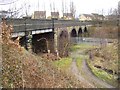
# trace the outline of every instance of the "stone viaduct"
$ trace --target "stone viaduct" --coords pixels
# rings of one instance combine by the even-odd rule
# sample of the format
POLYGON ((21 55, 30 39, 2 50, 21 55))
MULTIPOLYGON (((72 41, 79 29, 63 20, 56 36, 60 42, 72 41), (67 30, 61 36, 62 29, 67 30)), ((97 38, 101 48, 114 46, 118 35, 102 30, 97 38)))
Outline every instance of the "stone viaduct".
POLYGON ((69 55, 68 54, 68 50, 70 43, 71 43, 75 41, 74 38, 77 37, 81 37, 82 35, 82 33, 86 33, 87 31, 87 27, 93 24, 90 22, 82 22, 75 20, 64 20, 50 19, 52 20, 44 19, 37 19, 23 18, 21 19, 6 19, 7 24, 12 24, 14 29, 11 35, 13 40, 18 37, 20 37, 20 42, 21 46, 23 46, 28 50, 29 50, 38 54, 39 53, 45 53, 49 52, 54 53, 59 53, 60 57, 69 55))

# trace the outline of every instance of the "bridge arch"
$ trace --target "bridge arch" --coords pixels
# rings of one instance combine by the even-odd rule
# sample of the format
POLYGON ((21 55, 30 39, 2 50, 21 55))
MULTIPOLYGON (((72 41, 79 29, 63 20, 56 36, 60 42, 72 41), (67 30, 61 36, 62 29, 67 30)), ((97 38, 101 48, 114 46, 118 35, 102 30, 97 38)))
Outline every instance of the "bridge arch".
POLYGON ((84 29, 84 33, 88 33, 87 27, 85 25, 84 29))
POLYGON ((33 47, 32 45, 33 52, 38 53, 36 54, 41 53, 47 53, 47 43, 46 39, 42 37, 41 39, 39 34, 35 34, 37 35, 33 35, 33 41, 32 39, 33 43, 32 41, 33 47))
POLYGON ((68 36, 69 36, 67 31, 66 30, 62 30, 59 35, 58 38, 58 49, 60 57, 64 57, 68 56, 68 50, 69 42, 68 44, 69 41, 68 36))
POLYGON ((32 46, 33 52, 38 53, 47 53, 49 49, 51 53, 54 52, 54 44, 53 46, 54 42, 54 33, 53 32, 50 32, 46 33, 34 34, 32 38, 32 46))
POLYGON ((78 38, 80 35, 81 37, 83 32, 81 26, 78 31, 78 38))
POLYGON ((88 37, 89 35, 89 33, 87 27, 85 25, 84 30, 84 37, 88 37))
POLYGON ((72 37, 77 37, 77 32, 75 28, 73 28, 70 35, 72 37))

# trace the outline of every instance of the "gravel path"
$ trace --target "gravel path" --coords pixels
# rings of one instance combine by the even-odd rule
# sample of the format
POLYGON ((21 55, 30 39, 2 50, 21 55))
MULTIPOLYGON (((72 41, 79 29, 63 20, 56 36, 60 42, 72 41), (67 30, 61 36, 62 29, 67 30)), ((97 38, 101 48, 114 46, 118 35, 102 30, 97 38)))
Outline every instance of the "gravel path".
POLYGON ((95 86, 94 86, 84 78, 83 78, 76 65, 76 61, 74 59, 71 66, 71 70, 72 72, 75 76, 81 83, 83 85, 84 85, 85 88, 95 88, 95 86))
POLYGON ((83 60, 82 69, 81 70, 83 71, 79 71, 78 66, 77 68, 76 62, 74 59, 71 66, 71 70, 72 72, 79 81, 83 84, 85 84, 85 87, 88 88, 88 87, 91 88, 114 88, 114 87, 99 79, 95 76, 93 74, 90 70, 87 65, 86 60, 83 60))
POLYGON ((91 83, 92 83, 96 86, 102 88, 114 88, 114 87, 108 84, 95 76, 93 74, 87 65, 87 64, 86 60, 83 60, 82 69, 81 69, 84 75, 84 77, 87 77, 87 80, 91 81, 91 83))
POLYGON ((71 69, 70 67, 71 71, 80 82, 85 85, 85 88, 89 88, 87 87, 92 88, 113 88, 113 90, 116 88, 110 85, 104 81, 96 77, 91 71, 87 64, 86 59, 85 61, 86 57, 84 56, 86 56, 84 52, 86 50, 82 49, 84 50, 78 50, 70 53, 72 54, 70 55, 72 59, 73 58, 72 64, 71 65, 71 69), (82 64, 81 69, 78 69, 77 65, 76 64, 76 58, 79 57, 83 57, 83 61, 82 64))

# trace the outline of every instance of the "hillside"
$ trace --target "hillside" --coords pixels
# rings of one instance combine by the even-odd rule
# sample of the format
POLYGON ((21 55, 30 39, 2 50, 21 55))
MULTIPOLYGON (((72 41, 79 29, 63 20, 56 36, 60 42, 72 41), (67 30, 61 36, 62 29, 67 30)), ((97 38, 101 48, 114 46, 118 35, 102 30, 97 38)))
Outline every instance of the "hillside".
POLYGON ((27 51, 19 45, 18 40, 14 40, 16 41, 14 43, 11 39, 10 41, 10 33, 12 29, 12 27, 10 26, 8 26, 4 23, 2 23, 2 77, 0 81, 2 82, 2 87, 5 88, 56 88, 79 87, 79 88, 82 87, 79 83, 79 82, 75 80, 72 76, 66 74, 54 67, 51 62, 47 60, 37 56, 27 51))

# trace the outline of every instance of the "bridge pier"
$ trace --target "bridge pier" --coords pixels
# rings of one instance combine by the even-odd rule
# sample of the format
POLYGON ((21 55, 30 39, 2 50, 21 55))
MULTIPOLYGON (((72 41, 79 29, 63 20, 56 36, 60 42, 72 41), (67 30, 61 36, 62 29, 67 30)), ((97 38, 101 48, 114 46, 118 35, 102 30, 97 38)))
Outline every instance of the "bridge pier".
POLYGON ((32 52, 32 32, 26 32, 25 36, 21 37, 19 42, 21 46, 25 47, 25 49, 31 52, 32 52))
POLYGON ((23 37, 20 40, 20 44, 25 47, 28 51, 32 51, 36 53, 42 52, 42 53, 46 52, 45 53, 50 51, 52 53, 56 53, 58 56, 58 52, 60 56, 67 56, 68 54, 68 49, 70 42, 71 44, 73 39, 73 43, 78 40, 79 42, 79 37, 86 36, 87 36, 87 33, 85 34, 80 30, 79 29, 81 27, 82 29, 82 25, 84 28, 87 24, 89 25, 90 23, 83 23, 79 21, 69 20, 55 20, 57 19, 50 20, 44 19, 46 20, 41 19, 43 20, 37 19, 33 20, 33 19, 28 18, 26 19, 9 19, 7 20, 7 24, 11 24, 11 20, 12 21, 14 30, 13 33, 12 37, 23 37), (78 29, 80 31, 78 33, 78 29), (71 34, 72 29, 73 31, 71 34), (73 30, 74 28, 75 30, 73 30))
POLYGON ((32 52, 32 32, 27 32, 26 37, 26 47, 25 47, 28 51, 32 52))
POLYGON ((56 56, 59 56, 58 47, 58 32, 59 28, 55 28, 54 33, 54 48, 56 56))

